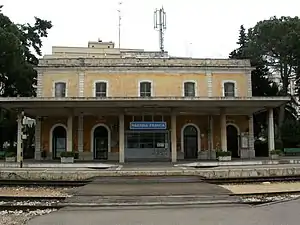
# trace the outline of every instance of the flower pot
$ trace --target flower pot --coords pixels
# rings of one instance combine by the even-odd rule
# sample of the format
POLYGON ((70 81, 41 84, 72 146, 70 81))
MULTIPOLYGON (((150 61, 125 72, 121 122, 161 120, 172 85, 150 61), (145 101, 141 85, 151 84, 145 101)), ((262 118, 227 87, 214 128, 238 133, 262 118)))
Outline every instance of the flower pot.
POLYGON ((231 156, 219 156, 218 159, 220 161, 231 161, 231 156))
POLYGON ((74 163, 74 157, 61 157, 61 163, 74 163))
POLYGON ((271 154, 270 156, 272 160, 276 160, 279 159, 279 155, 277 154, 271 154))
POLYGON ((5 162, 15 162, 16 161, 16 157, 5 157, 5 162))

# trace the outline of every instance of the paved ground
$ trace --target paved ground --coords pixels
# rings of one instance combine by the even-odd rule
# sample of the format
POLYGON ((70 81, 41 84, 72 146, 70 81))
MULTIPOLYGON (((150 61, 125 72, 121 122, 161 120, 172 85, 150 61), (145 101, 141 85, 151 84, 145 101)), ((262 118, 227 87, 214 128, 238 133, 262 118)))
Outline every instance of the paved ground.
POLYGON ((84 224, 95 225, 99 224, 112 225, 196 225, 202 224, 209 225, 272 225, 299 225, 299 221, 300 217, 299 213, 300 207, 300 200, 293 201, 268 206, 251 208, 238 206, 234 207, 197 208, 178 208, 158 209, 154 208, 142 209, 132 209, 128 210, 122 209, 107 210, 91 209, 80 209, 74 210, 66 209, 43 216, 35 218, 28 222, 28 225, 80 225, 84 224))
MULTIPOLYGON (((188 179, 185 183, 181 178, 176 184, 174 179, 170 178, 170 182, 166 176, 166 181, 162 183, 158 183, 159 177, 154 179, 151 181, 144 181, 144 178, 140 178, 140 180, 136 180, 135 183, 131 182, 125 183, 113 182, 117 179, 115 177, 111 183, 107 179, 105 183, 101 182, 101 178, 97 178, 91 183, 79 188, 76 194, 77 195, 111 196, 122 195, 133 195, 137 196, 142 195, 187 195, 185 194, 194 195, 200 194, 205 195, 230 194, 230 191, 217 185, 205 183, 204 182, 190 183, 188 179)), ((119 178, 121 181, 125 178, 121 177, 119 178)), ((129 180, 134 178, 126 178, 129 180)))
POLYGON ((228 195, 232 193, 224 188, 217 185, 202 182, 198 177, 183 176, 174 178, 174 177, 161 176, 152 179, 141 177, 116 177, 96 178, 93 182, 73 190, 74 196, 68 199, 67 202, 75 203, 94 204, 105 204, 136 203, 143 204, 164 202, 165 203, 200 201, 237 201, 238 199, 228 195))

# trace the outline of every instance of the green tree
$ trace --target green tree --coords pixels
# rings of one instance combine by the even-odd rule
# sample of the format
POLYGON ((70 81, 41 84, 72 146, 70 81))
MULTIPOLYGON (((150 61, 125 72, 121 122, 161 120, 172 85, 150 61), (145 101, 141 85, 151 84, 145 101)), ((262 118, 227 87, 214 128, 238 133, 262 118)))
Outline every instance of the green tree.
POLYGON ((287 121, 286 119, 281 127, 282 139, 285 147, 296 147, 300 142, 300 122, 298 121, 291 120, 287 119, 287 121))
MULTIPOLYGON (((249 47, 249 41, 248 34, 242 24, 239 31, 239 38, 237 44, 238 44, 238 48, 234 50, 230 53, 229 58, 236 59, 250 59, 251 65, 256 69, 251 72, 252 86, 252 96, 273 96, 277 95, 278 91, 278 87, 276 83, 272 82, 268 79, 269 71, 268 67, 264 63, 264 62, 261 58, 258 53, 252 51, 249 47)), ((265 112, 254 115, 254 132, 256 137, 260 136, 260 135, 267 125, 266 123, 267 119, 267 113, 265 112)))
MULTIPOLYGON (((281 86, 279 95, 284 96, 290 95, 288 89, 290 83, 290 79, 294 77, 299 64, 297 66, 297 55, 300 51, 300 21, 298 17, 279 17, 281 18, 273 17, 268 20, 264 20, 257 23, 253 28, 249 29, 248 35, 249 41, 249 49, 259 55, 263 59, 264 63, 268 68, 272 76, 279 75, 281 82, 281 86)), ((285 120, 286 105, 282 105, 279 111, 278 122, 280 128, 285 120)), ((279 133, 279 139, 281 138, 280 131, 279 133)))
MULTIPOLYGON (((38 63, 38 57, 41 56, 42 39, 48 36, 48 31, 52 26, 52 22, 35 17, 35 21, 32 25, 28 23, 24 24, 17 24, 11 21, 9 17, 5 16, 1 10, 3 6, 0 6, 0 96, 4 97, 29 96, 35 96, 35 90, 37 73, 34 68, 38 63)), ((3 109, 0 109, 0 135, 2 136, 0 139, 0 148, 2 148, 3 142, 8 140, 12 143, 15 138, 16 116, 14 112, 7 112, 3 109)))

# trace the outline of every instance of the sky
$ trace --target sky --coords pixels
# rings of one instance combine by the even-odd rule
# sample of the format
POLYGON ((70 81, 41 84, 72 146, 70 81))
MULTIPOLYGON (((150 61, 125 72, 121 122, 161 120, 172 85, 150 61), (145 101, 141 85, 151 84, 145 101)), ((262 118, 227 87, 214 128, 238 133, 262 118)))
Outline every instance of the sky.
POLYGON ((275 16, 300 16, 300 0, 254 0, 248 1, 226 0, 120 0, 0 0, 0 5, 4 5, 3 12, 13 21, 17 23, 33 22, 35 16, 52 21, 53 27, 49 32, 49 37, 43 40, 42 54, 51 54, 51 46, 87 46, 88 41, 95 41, 99 38, 104 41, 114 41, 118 47, 118 14, 119 2, 121 1, 121 48, 135 48, 155 51, 159 49, 159 33, 154 30, 153 21, 154 10, 163 6, 167 15, 167 28, 165 32, 165 49, 171 56, 209 58, 227 58, 229 53, 236 47, 239 28, 242 24, 247 28, 253 27, 258 21, 275 16))

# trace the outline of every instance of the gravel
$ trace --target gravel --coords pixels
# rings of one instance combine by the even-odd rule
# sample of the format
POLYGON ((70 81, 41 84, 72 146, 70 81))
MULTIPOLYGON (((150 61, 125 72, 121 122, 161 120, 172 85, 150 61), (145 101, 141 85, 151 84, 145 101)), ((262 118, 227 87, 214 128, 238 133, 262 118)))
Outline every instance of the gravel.
POLYGON ((300 195, 279 195, 277 196, 260 196, 250 197, 246 197, 242 198, 242 201, 246 203, 257 202, 263 202, 268 201, 272 202, 281 201, 292 200, 300 197, 300 195))
POLYGON ((67 188, 47 187, 0 187, 0 196, 32 196, 32 197, 36 196, 53 197, 69 197, 72 195, 68 194, 75 188, 67 188))
POLYGON ((26 212, 27 211, 0 211, 0 225, 24 225, 28 221, 34 217, 36 216, 40 216, 46 214, 56 211, 55 209, 48 209, 44 210, 38 210, 26 212))

